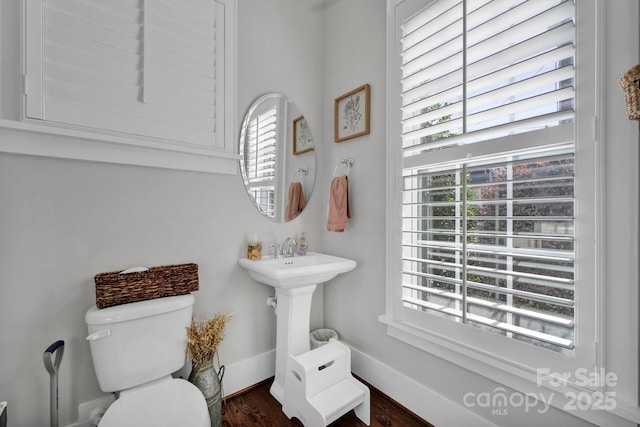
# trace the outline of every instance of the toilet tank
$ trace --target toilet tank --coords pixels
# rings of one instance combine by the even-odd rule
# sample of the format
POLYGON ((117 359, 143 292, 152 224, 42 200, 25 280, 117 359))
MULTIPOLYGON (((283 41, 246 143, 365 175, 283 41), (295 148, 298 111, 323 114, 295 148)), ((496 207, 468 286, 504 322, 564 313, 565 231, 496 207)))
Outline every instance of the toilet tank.
POLYGON ((180 295, 126 304, 100 309, 94 306, 87 311, 85 317, 89 335, 87 339, 89 343, 95 371, 101 390, 105 392, 121 391, 169 375, 183 367, 186 353, 186 328, 190 325, 194 300, 193 295, 180 295))

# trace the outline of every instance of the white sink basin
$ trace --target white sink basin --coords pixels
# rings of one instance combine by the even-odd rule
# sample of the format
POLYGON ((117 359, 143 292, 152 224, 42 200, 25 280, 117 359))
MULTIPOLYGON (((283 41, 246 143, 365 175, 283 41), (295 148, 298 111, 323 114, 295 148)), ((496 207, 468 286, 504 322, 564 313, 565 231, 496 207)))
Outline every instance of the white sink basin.
POLYGON ((297 256, 284 258, 264 257, 260 260, 255 261, 244 258, 240 259, 239 263, 253 279, 276 288, 294 288, 323 283, 333 278, 339 274, 353 270, 357 264, 354 260, 318 253, 310 252, 303 256, 297 256))

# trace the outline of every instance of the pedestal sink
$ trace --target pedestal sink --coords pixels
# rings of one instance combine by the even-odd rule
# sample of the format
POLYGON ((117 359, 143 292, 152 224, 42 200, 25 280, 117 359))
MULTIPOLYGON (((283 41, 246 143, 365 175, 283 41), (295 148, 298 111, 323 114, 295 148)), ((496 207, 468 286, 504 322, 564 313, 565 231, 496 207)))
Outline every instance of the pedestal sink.
POLYGON ((339 274, 353 270, 357 264, 353 260, 325 254, 311 252, 306 255, 282 258, 266 257, 258 261, 249 260, 245 258, 240 259, 239 263, 253 279, 275 288, 277 304, 276 357, 276 366, 275 379, 270 392, 279 402, 283 403, 284 376, 288 354, 296 356, 309 351, 310 313, 312 296, 317 284, 323 283, 333 278, 339 274))

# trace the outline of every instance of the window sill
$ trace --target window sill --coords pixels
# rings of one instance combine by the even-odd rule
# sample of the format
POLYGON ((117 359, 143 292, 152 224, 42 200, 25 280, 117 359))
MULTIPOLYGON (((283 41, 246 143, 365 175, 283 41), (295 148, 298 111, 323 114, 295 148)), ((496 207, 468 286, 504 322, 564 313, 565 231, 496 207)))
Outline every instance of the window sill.
MULTIPOLYGON (((632 403, 620 400, 620 396, 615 397, 615 408, 611 410, 585 409, 572 408, 577 405, 574 396, 583 397, 587 394, 591 397, 594 392, 574 386, 559 386, 555 387, 539 385, 536 373, 514 363, 508 363, 503 359, 496 359, 495 355, 484 354, 478 349, 467 346, 431 332, 419 329, 395 320, 391 315, 381 315, 378 320, 387 326, 387 335, 448 361, 472 372, 485 377, 526 395, 526 399, 542 396, 544 400, 540 405, 546 402, 557 408, 596 425, 625 425, 626 420, 636 424, 640 423, 640 408, 632 403)), ((500 388, 493 390, 486 390, 487 394, 499 393, 500 388)), ((537 406, 528 410, 532 411, 539 410, 537 406)))
POLYGON ((0 152, 28 155, 142 166, 232 175, 236 175, 239 156, 234 153, 220 149, 185 145, 168 141, 122 136, 114 134, 101 133, 13 120, 0 119, 0 152))

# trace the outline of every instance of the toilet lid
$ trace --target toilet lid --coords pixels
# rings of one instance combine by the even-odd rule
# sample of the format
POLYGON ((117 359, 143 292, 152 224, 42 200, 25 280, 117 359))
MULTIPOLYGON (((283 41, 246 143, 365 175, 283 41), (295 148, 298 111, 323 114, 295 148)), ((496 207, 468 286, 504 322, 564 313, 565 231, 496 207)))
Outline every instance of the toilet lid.
POLYGON ((99 427, 210 427, 210 421, 207 406, 203 395, 194 385, 184 380, 169 378, 123 392, 120 396, 107 410, 99 423, 99 427))

